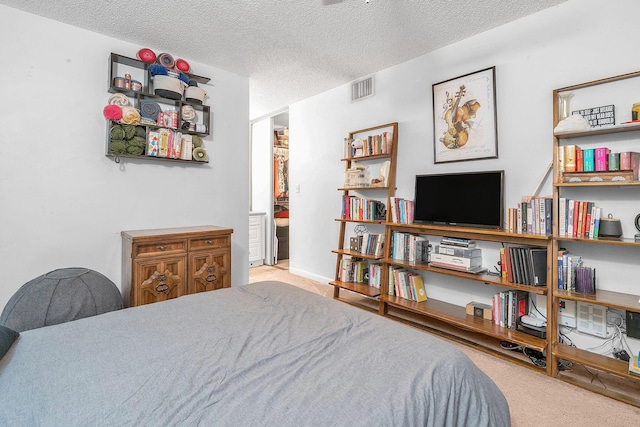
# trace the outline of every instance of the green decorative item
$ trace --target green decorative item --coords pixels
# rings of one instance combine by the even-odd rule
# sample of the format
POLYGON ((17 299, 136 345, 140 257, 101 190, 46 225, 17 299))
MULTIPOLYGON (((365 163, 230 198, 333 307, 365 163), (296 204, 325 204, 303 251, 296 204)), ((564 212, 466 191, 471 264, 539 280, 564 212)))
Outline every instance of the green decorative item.
POLYGON ((202 147, 203 143, 202 139, 198 136, 197 135, 193 135, 192 138, 192 143, 194 148, 198 148, 202 147))
POLYGON ((146 138, 146 128, 138 126, 136 126, 136 130, 135 135, 136 137, 140 137, 144 139, 146 138))
POLYGON ((110 134, 112 140, 123 140, 125 136, 124 129, 123 131, 122 126, 119 125, 115 125, 111 127, 110 134))
POLYGON ((201 147, 200 147, 193 149, 193 159, 197 161, 206 161, 207 157, 207 153, 205 149, 201 147))
POLYGON ((135 135, 130 141, 128 141, 130 146, 140 147, 144 149, 145 145, 146 145, 146 141, 144 137, 139 136, 135 135))
POLYGON ((109 153, 113 155, 118 155, 125 154, 127 151, 127 146, 123 140, 116 140, 112 139, 109 146, 109 153))
POLYGON ((133 145, 129 145, 126 150, 127 152, 127 154, 136 156, 141 155, 144 153, 144 147, 140 147, 133 145))
POLYGON ((128 125, 124 124, 126 125, 121 125, 123 130, 124 130, 125 135, 125 139, 130 140, 128 139, 132 139, 135 136, 136 132, 136 126, 132 125, 128 125))

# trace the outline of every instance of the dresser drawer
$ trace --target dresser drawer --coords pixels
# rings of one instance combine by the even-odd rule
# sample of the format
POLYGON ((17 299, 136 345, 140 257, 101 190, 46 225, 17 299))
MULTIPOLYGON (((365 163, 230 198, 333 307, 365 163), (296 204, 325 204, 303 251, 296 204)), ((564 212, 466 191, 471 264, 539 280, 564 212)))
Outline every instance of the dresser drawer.
POLYGON ((134 246, 134 251, 132 255, 133 257, 144 256, 142 257, 163 255, 170 254, 174 254, 186 252, 187 248, 187 243, 186 238, 182 240, 160 240, 148 243, 139 243, 134 246))
POLYGON ((221 248, 230 247, 230 235, 212 235, 194 238, 189 239, 189 250, 197 250, 206 249, 221 248))

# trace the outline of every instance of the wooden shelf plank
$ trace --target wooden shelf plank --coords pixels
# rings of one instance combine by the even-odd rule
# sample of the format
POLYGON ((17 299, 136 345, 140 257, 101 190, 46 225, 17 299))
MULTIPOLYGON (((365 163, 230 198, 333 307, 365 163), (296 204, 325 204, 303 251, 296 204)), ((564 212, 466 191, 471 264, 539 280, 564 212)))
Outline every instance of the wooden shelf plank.
POLYGON ((546 341, 542 339, 514 330, 495 325, 492 321, 474 316, 467 315, 465 308, 441 301, 432 299, 422 302, 416 302, 397 297, 385 295, 380 295, 380 301, 387 303, 392 306, 446 322, 455 326, 475 332, 519 344, 535 350, 542 351, 546 350, 546 341))
POLYGON ((633 122, 633 123, 613 125, 615 126, 596 128, 592 128, 588 130, 579 131, 557 132, 554 133, 554 136, 560 139, 565 139, 587 137, 591 136, 611 134, 634 131, 640 131, 640 122, 633 122))
POLYGON ((428 224, 404 224, 388 222, 384 225, 391 227, 393 231, 427 234, 479 240, 538 246, 546 246, 553 236, 548 235, 541 235, 514 233, 507 232, 502 230, 440 225, 428 224))
POLYGON ((356 258, 360 258, 374 260, 379 260, 382 258, 371 255, 365 254, 347 249, 338 249, 336 250, 332 250, 333 253, 350 256, 356 258))
POLYGON ((382 220, 364 220, 350 219, 338 218, 334 220, 340 222, 348 222, 363 223, 378 224, 382 224, 385 222, 382 220))
POLYGON ((535 286, 525 285, 508 282, 506 278, 499 276, 486 273, 480 273, 476 274, 460 271, 437 267, 424 263, 401 261, 393 259, 385 259, 380 260, 384 263, 412 269, 441 274, 484 283, 484 284, 493 285, 522 290, 533 293, 543 295, 547 294, 547 286, 535 286))
POLYGON ((380 289, 367 285, 368 284, 349 282, 333 281, 328 284, 354 292, 370 297, 376 297, 380 295, 380 289))
POLYGON ((342 188, 338 188, 339 191, 360 191, 379 190, 388 191, 390 187, 384 186, 385 187, 381 186, 376 187, 372 186, 367 186, 369 187, 350 187, 346 188, 346 187, 342 188))
POLYGON ((627 238, 601 237, 597 239, 582 239, 569 237, 559 236, 555 236, 554 239, 558 241, 570 241, 589 244, 598 244, 624 246, 631 246, 640 247, 640 241, 637 241, 633 238, 627 238))
POLYGON ((636 381, 640 381, 640 377, 630 374, 628 370, 630 363, 608 357, 577 348, 557 343, 552 348, 553 355, 559 358, 595 368, 636 381))
POLYGON ((636 311, 640 311, 640 295, 628 294, 619 292, 603 290, 597 290, 595 294, 592 295, 579 293, 566 290, 554 290, 553 293, 555 298, 571 300, 606 306, 623 310, 636 311))
POLYGON ((356 157, 347 158, 343 158, 340 160, 345 161, 356 162, 360 161, 375 160, 383 159, 391 157, 391 153, 385 153, 383 154, 371 155, 356 157))

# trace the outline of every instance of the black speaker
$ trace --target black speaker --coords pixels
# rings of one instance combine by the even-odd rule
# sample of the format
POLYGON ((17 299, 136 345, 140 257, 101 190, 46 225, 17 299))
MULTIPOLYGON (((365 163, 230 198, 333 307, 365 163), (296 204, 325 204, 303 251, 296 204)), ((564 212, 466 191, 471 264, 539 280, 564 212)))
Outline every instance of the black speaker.
POLYGON ((640 339, 640 313, 630 311, 626 311, 626 324, 627 336, 631 338, 635 338, 640 339))

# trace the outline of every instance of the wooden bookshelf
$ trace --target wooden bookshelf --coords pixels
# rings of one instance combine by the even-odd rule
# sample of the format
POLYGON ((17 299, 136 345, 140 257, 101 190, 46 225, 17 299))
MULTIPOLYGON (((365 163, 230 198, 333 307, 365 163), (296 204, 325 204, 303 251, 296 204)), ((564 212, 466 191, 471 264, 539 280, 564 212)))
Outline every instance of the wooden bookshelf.
MULTIPOLYGON (((574 377, 558 368, 560 360, 565 360, 584 367, 588 372, 601 371, 634 383, 640 387, 640 377, 629 374, 628 363, 614 358, 563 344, 558 329, 558 307, 560 299, 592 304, 621 310, 640 311, 640 291, 636 294, 597 289, 593 295, 558 289, 556 285, 551 288, 552 311, 548 318, 551 348, 551 356, 546 362, 552 366, 551 375, 581 387, 625 402, 640 407, 640 398, 635 394, 609 390, 603 383, 603 387, 596 386, 592 381, 593 377, 574 377)), ((559 201, 565 189, 571 188, 572 194, 583 191, 587 193, 595 187, 625 187, 634 194, 626 197, 638 197, 636 188, 640 188, 640 181, 562 182, 562 166, 557 152, 567 145, 587 144, 594 145, 606 140, 607 145, 614 145, 629 139, 629 137, 619 138, 602 138, 606 136, 631 132, 635 132, 634 139, 640 131, 640 122, 632 122, 574 132, 555 132, 553 136, 553 183, 552 187, 554 204, 553 221, 553 252, 557 254, 561 243, 571 242, 577 245, 602 245, 602 256, 605 260, 607 256, 606 246, 613 246, 637 250, 640 246, 633 238, 610 238, 586 239, 573 238, 560 235, 558 216, 559 212, 559 201)), ((585 89, 608 90, 600 85, 630 79, 628 88, 633 88, 640 80, 640 71, 560 88, 553 91, 553 128, 559 123, 559 109, 557 100, 560 93, 585 89)), ((557 283, 560 273, 558 263, 553 263, 553 283, 557 283)), ((629 109, 635 100, 629 95, 629 109)), ((598 194, 609 197, 601 190, 598 194)), ((619 151, 626 151, 620 147, 619 151)))
MULTIPOLYGON (((391 214, 389 207, 389 203, 395 192, 395 180, 398 138, 398 123, 394 122, 350 132, 348 136, 349 142, 355 138, 367 138, 387 133, 387 138, 392 138, 391 144, 386 144, 384 149, 389 151, 379 154, 370 154, 354 157, 345 157, 341 159, 345 165, 345 173, 352 169, 353 165, 365 162, 373 164, 389 161, 389 167, 387 180, 384 186, 370 186, 366 183, 362 186, 354 186, 346 185, 338 189, 344 196, 353 196, 362 197, 361 193, 365 193, 374 200, 384 203, 386 208, 386 217, 382 220, 368 220, 340 218, 336 219, 340 224, 337 249, 331 252, 337 254, 335 274, 335 280, 329 283, 334 286, 334 298, 340 299, 340 290, 346 290, 360 294, 366 297, 378 297, 380 290, 367 284, 346 282, 339 280, 341 271, 341 264, 345 257, 354 259, 377 260, 382 257, 367 255, 349 249, 349 235, 346 228, 348 224, 361 224, 381 227, 380 234, 384 234, 384 224, 390 220, 391 214)), ((383 281, 385 277, 383 270, 383 281)))

